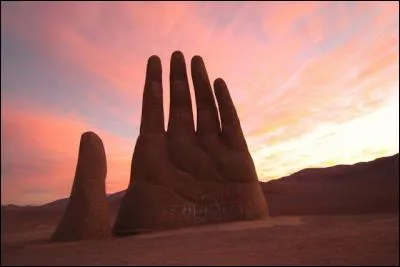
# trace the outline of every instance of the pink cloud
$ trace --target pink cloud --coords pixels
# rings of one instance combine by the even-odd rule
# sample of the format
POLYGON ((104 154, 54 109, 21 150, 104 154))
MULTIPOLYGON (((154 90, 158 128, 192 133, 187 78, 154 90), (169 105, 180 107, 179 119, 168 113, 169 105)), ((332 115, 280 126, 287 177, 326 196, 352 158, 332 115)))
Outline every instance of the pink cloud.
POLYGON ((15 166, 11 173, 2 174, 2 203, 32 202, 41 203, 52 200, 56 197, 64 197, 68 195, 72 184, 76 165, 81 134, 86 131, 94 131, 99 135, 103 142, 106 152, 108 169, 107 180, 107 193, 125 189, 129 181, 130 163, 134 145, 134 139, 124 139, 100 129, 96 129, 77 116, 69 114, 65 115, 52 114, 41 108, 32 107, 9 103, 2 106, 2 150, 7 154, 6 158, 2 163, 2 169, 15 166), (42 197, 36 197, 35 192, 42 192, 42 197), (33 194, 32 200, 29 198, 29 194, 33 194), (20 151, 14 156, 13 151, 20 151))

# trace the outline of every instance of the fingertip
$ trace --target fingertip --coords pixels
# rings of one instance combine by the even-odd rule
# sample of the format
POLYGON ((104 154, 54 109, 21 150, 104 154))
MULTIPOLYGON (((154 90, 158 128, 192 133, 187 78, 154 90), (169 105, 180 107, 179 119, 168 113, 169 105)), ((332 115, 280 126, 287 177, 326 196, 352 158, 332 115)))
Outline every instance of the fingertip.
POLYGON ((215 89, 219 90, 221 90, 216 88, 226 88, 226 84, 225 82, 222 78, 218 78, 216 79, 215 79, 214 83, 214 87, 215 89))
POLYGON ((91 131, 87 131, 85 132, 81 135, 81 139, 86 139, 84 140, 89 139, 87 140, 92 139, 100 139, 100 138, 95 132, 91 131))
POLYGON ((197 55, 196 55, 192 57, 191 64, 193 66, 196 64, 204 64, 204 62, 201 56, 197 55))
POLYGON ((155 55, 151 55, 153 56, 149 57, 148 62, 148 64, 161 64, 161 60, 159 56, 155 55))
POLYGON ((184 55, 182 51, 178 50, 177 50, 173 52, 171 57, 172 59, 175 58, 184 58, 184 55))
POLYGON ((225 81, 221 78, 217 78, 214 82, 214 92, 217 99, 217 101, 221 106, 220 102, 227 102, 231 101, 231 99, 229 91, 225 81))
POLYGON ((101 148, 103 147, 103 143, 102 140, 99 135, 92 131, 87 131, 81 134, 80 145, 82 149, 86 149, 89 147, 101 148))
POLYGON ((150 82, 150 81, 154 81, 161 82, 162 77, 161 75, 162 71, 161 60, 157 55, 153 55, 148 59, 146 75, 146 80, 150 82))
POLYGON ((183 53, 178 50, 174 52, 173 53, 171 57, 170 68, 170 81, 173 83, 177 81, 183 81, 187 82, 187 78, 186 67, 185 59, 183 53))
POLYGON ((194 55, 192 59, 193 60, 202 60, 202 57, 199 55, 194 55))

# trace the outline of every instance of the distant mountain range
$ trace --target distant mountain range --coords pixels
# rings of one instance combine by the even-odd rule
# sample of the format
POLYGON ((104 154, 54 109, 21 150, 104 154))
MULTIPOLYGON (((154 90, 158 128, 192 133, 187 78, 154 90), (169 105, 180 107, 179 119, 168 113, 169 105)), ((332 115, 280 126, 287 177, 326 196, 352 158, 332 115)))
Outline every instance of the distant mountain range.
MULTIPOLYGON (((372 161, 359 163, 352 165, 340 165, 324 168, 311 168, 302 170, 288 176, 266 182, 260 182, 269 206, 271 215, 308 214, 352 214, 394 212, 399 212, 399 153, 395 155, 376 159, 372 161)), ((68 198, 64 198, 39 206, 32 206, 2 205, 2 210, 10 210, 31 209, 45 211, 62 211, 68 203, 68 198)), ((109 194, 108 198, 112 214, 117 212, 122 197, 125 191, 109 194)))
POLYGON ((268 202, 271 215, 298 214, 355 214, 389 212, 399 212, 399 153, 395 155, 376 159, 372 161, 359 163, 352 165, 338 165, 326 168, 315 168, 305 169, 288 176, 262 184, 263 190, 268 202))

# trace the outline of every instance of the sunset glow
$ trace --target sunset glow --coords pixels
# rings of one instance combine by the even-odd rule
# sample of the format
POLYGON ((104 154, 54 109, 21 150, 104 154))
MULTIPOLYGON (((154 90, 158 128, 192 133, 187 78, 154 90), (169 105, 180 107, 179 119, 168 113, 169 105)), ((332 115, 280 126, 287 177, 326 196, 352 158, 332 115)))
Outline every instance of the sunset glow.
MULTIPOLYGON (((69 195, 76 166, 80 136, 84 131, 94 131, 102 138, 106 151, 108 168, 107 181, 107 194, 126 189, 129 181, 131 159, 140 124, 142 98, 147 58, 154 54, 161 58, 163 67, 164 109, 167 123, 169 104, 169 61, 173 50, 183 51, 189 70, 191 57, 198 54, 203 57, 211 80, 221 77, 226 81, 236 106, 244 133, 260 179, 264 181, 279 178, 305 168, 349 164, 395 154, 399 152, 399 3, 395 1, 379 2, 142 2, 1 2, 1 168, 2 204, 43 204, 69 195)), ((194 95, 189 72, 192 100, 194 95)))

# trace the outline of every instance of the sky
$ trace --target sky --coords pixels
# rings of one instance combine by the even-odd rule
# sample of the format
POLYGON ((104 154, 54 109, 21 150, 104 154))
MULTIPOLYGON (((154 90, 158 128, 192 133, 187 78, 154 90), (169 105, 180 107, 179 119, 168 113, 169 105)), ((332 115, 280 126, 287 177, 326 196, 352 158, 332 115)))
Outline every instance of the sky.
MULTIPOLYGON (((359 2, 98 2, 2 2, 1 7, 1 204, 40 205, 69 195, 76 167, 80 136, 84 131, 94 131, 102 138, 105 147, 108 167, 106 186, 107 194, 124 190, 129 182, 131 158, 139 131, 142 99, 147 59, 154 53, 161 58, 163 67, 164 113, 168 119, 169 97, 169 60, 173 51, 179 50, 184 53, 188 70, 192 56, 199 55, 204 59, 211 82, 220 76, 225 80, 237 109, 243 130, 260 180, 265 181, 279 178, 308 167, 324 167, 340 164, 352 164, 398 153, 399 149, 399 1, 359 2)), ((194 94, 189 71, 192 100, 194 94)))

